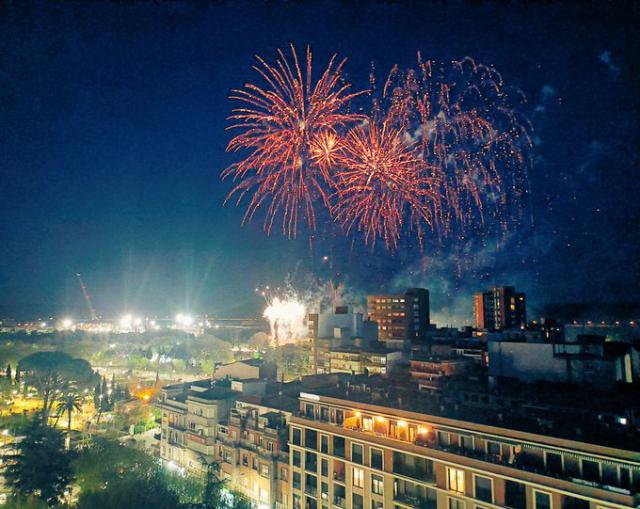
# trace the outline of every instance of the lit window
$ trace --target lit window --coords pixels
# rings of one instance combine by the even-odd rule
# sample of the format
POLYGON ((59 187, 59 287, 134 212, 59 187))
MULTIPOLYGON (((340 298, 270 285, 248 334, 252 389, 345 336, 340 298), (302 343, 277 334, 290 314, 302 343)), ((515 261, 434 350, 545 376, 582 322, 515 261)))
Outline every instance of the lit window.
POLYGON ((378 475, 373 474, 371 477, 372 483, 372 488, 371 486, 372 491, 374 494, 383 495, 384 481, 383 477, 378 475))
POLYGON ((455 492, 459 493, 464 494, 465 490, 464 475, 464 471, 454 468, 447 468, 448 485, 448 489, 455 492))
POLYGON ((354 467, 352 470, 352 482, 353 486, 361 488, 365 487, 364 486, 364 470, 360 468, 354 467))

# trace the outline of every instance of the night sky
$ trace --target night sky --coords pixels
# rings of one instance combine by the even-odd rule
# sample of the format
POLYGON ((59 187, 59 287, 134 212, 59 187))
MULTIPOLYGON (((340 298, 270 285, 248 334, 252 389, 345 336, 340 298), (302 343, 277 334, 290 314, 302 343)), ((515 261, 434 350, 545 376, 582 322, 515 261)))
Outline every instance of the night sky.
POLYGON ((300 284, 311 275, 343 281, 349 293, 359 299, 367 291, 424 285, 433 290, 432 302, 439 323, 461 321, 471 314, 470 293, 493 284, 515 284, 527 293, 534 312, 548 302, 639 300, 640 296, 640 198, 638 194, 638 8, 623 2, 583 5, 470 3, 258 2, 94 2, 3 2, 0 10, 0 316, 24 317, 52 313, 87 314, 74 273, 81 271, 99 312, 108 315, 128 310, 160 314, 184 310, 229 315, 256 311, 260 303, 253 290, 257 285, 281 285, 288 273, 300 284), (219 181, 219 172, 236 159, 224 151, 231 136, 225 129, 232 104, 227 98, 230 89, 257 78, 251 69, 254 53, 272 59, 277 47, 312 46, 315 62, 325 63, 334 51, 349 58, 345 71, 357 87, 366 88, 372 61, 382 76, 393 64, 412 65, 419 49, 435 60, 447 61, 468 56, 496 66, 508 83, 524 90, 535 131, 535 162, 529 173, 531 192, 527 222, 497 247, 491 239, 438 249, 404 251, 393 256, 320 232, 311 245, 306 234, 292 241, 275 232, 267 239, 259 221, 241 229, 243 210, 221 205, 232 184, 219 181), (461 268, 454 253, 465 252, 465 263, 461 268))

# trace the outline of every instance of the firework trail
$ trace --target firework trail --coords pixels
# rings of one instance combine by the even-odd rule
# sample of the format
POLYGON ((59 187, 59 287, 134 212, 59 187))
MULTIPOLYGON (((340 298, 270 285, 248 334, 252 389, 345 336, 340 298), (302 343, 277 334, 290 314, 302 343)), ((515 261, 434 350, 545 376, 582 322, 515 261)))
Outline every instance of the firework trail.
POLYGON ((423 168, 423 161, 416 143, 404 141, 402 130, 390 126, 387 121, 378 121, 374 116, 366 125, 354 128, 349 131, 337 158, 339 168, 336 180, 336 204, 332 209, 335 221, 339 223, 348 235, 355 229, 364 234, 365 243, 375 244, 376 238, 382 238, 389 249, 395 249, 405 225, 422 237, 424 225, 432 226, 435 204, 432 179, 428 178, 423 168))
POLYGON ((332 177, 330 173, 338 146, 338 133, 362 117, 348 112, 349 102, 361 93, 350 91, 351 86, 343 80, 342 71, 345 61, 337 61, 334 54, 317 82, 312 79, 312 53, 308 47, 306 53, 306 65, 302 71, 295 48, 291 45, 291 64, 280 49, 274 66, 257 56, 258 64, 253 67, 267 84, 263 87, 248 83, 242 89, 234 90, 229 98, 242 102, 242 106, 234 109, 230 118, 236 123, 229 128, 243 131, 230 141, 227 151, 248 151, 249 155, 240 162, 232 165, 222 173, 222 178, 231 177, 237 182, 226 200, 236 195, 238 205, 247 193, 250 197, 243 223, 252 219, 259 208, 263 206, 267 209, 263 228, 269 234, 278 215, 282 215, 282 233, 294 238, 298 230, 299 212, 303 212, 310 231, 316 228, 316 214, 313 203, 317 198, 328 208, 332 177))
POLYGON ((445 236, 457 227, 480 231, 486 226, 488 216, 493 219, 493 223, 506 228, 510 220, 519 218, 524 196, 527 192, 527 172, 532 146, 530 124, 517 110, 524 101, 522 93, 506 86, 500 74, 494 68, 478 64, 470 56, 446 66, 422 58, 419 52, 417 69, 402 71, 396 66, 391 71, 382 90, 382 100, 374 101, 374 110, 385 114, 388 122, 396 128, 404 131, 407 142, 418 142, 425 167, 433 181, 438 183, 438 194, 443 200, 439 215, 434 223, 445 236))

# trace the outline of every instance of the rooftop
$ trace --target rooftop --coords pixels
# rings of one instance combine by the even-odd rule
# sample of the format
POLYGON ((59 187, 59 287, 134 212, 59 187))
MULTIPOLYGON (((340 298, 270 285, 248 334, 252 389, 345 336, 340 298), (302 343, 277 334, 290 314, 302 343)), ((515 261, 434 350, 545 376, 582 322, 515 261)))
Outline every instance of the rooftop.
POLYGON ((629 424, 624 425, 617 419, 640 409, 640 391, 631 387, 611 393, 585 393, 582 389, 568 386, 536 385, 517 384, 503 389, 490 389, 480 381, 461 381, 446 384, 436 391, 418 391, 415 384, 406 383, 396 380, 392 383, 386 378, 377 376, 368 378, 352 377, 352 382, 331 387, 313 390, 313 394, 351 402, 368 404, 431 416, 447 418, 482 425, 486 425, 629 450, 640 450, 640 429, 628 420, 629 424))

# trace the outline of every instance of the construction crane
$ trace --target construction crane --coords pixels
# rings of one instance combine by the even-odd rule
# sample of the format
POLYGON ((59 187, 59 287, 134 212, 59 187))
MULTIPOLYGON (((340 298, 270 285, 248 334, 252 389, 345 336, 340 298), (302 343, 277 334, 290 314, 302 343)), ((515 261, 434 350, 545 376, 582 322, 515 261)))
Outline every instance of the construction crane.
POLYGON ((84 298, 90 313, 91 321, 97 321, 98 317, 95 309, 92 304, 90 296, 84 284, 80 273, 76 273, 84 298))

